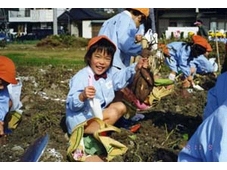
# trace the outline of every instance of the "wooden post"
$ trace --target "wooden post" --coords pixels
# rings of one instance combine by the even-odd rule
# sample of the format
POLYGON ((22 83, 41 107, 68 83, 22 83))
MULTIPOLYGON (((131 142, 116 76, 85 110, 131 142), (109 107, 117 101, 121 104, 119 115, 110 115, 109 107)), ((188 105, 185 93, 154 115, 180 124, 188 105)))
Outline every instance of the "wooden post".
POLYGON ((216 29, 214 30, 216 45, 217 58, 218 62, 218 72, 221 72, 221 66, 220 61, 219 50, 217 37, 216 33, 216 29))

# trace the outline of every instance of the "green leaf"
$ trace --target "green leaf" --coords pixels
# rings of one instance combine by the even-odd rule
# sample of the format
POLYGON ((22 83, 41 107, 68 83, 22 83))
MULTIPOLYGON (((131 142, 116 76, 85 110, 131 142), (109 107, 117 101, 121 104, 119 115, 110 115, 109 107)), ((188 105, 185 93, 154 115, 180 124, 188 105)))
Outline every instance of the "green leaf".
POLYGON ((183 137, 184 140, 187 141, 189 139, 188 134, 184 134, 183 137))

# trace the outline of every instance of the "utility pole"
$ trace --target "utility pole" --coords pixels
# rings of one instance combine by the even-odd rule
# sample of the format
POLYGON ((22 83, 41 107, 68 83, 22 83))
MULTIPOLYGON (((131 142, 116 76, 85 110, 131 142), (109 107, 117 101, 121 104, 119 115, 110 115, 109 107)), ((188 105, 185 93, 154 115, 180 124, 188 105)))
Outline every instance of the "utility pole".
POLYGON ((199 8, 197 8, 195 9, 196 15, 196 21, 198 19, 199 13, 199 8))
POLYGON ((150 13, 151 25, 152 33, 156 33, 155 19, 154 8, 151 8, 149 9, 150 13))
POLYGON ((54 35, 58 35, 58 32, 57 29, 58 31, 57 27, 58 29, 57 20, 57 8, 53 8, 53 33, 54 35))
POLYGON ((5 12, 5 9, 4 8, 0 8, 0 12, 2 13, 3 17, 4 21, 3 19, 3 24, 1 24, 5 26, 2 27, 2 32, 3 30, 5 34, 6 33, 8 32, 8 26, 7 22, 8 22, 7 16, 6 12, 7 13, 7 9, 5 12))

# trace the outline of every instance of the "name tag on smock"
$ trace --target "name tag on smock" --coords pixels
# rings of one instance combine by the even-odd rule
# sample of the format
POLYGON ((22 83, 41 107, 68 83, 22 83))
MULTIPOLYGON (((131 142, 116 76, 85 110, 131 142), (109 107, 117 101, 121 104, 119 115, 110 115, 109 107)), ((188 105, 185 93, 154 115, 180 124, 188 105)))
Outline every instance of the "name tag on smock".
POLYGON ((106 85, 107 89, 109 89, 113 88, 112 81, 108 81, 105 85, 106 85))

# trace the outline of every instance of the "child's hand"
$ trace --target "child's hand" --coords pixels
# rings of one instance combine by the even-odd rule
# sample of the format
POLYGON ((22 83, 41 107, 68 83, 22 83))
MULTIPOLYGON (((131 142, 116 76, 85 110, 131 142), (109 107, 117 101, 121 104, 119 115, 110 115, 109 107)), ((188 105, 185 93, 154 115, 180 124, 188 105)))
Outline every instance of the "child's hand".
POLYGON ((141 42, 143 37, 141 34, 139 34, 135 36, 135 41, 137 42, 141 42))
POLYGON ((140 57, 138 62, 136 66, 136 71, 140 69, 142 67, 147 68, 148 66, 148 60, 149 59, 145 58, 140 57))
POLYGON ((190 74, 193 75, 196 71, 196 69, 193 65, 190 69, 190 74))
POLYGON ((82 93, 84 94, 82 95, 86 98, 84 99, 91 99, 95 97, 96 90, 95 90, 94 86, 87 86, 82 93))
POLYGON ((4 123, 5 122, 0 121, 0 137, 4 135, 4 125, 3 127, 4 123))

